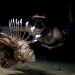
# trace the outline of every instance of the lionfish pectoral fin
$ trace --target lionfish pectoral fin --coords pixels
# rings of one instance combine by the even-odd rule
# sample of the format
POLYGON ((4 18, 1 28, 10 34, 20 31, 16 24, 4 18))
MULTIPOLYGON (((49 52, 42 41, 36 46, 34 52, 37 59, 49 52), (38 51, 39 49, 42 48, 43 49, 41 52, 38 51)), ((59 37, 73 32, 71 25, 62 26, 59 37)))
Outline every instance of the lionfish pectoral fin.
POLYGON ((9 59, 10 58, 5 59, 7 58, 2 58, 1 61, 1 67, 5 68, 9 68, 16 65, 18 62, 17 60, 9 59))
POLYGON ((8 38, 9 39, 11 39, 8 35, 2 32, 0 34, 8 38))

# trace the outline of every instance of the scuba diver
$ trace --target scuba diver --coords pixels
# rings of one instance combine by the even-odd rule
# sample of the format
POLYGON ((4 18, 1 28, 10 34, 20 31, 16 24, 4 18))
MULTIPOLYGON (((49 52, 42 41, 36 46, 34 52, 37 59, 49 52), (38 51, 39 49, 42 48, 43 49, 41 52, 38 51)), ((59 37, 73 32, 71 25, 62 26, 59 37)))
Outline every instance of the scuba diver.
POLYGON ((25 28, 25 31, 29 33, 34 37, 35 37, 37 41, 41 43, 42 46, 50 50, 54 48, 55 48, 59 47, 63 45, 65 41, 65 37, 64 34, 65 32, 63 31, 66 31, 65 26, 61 29, 61 31, 57 28, 53 26, 52 27, 50 20, 47 20, 46 15, 46 13, 42 12, 38 11, 40 12, 37 11, 35 12, 33 12, 32 17, 32 19, 29 23, 25 28), (37 36, 39 37, 36 37, 37 36))

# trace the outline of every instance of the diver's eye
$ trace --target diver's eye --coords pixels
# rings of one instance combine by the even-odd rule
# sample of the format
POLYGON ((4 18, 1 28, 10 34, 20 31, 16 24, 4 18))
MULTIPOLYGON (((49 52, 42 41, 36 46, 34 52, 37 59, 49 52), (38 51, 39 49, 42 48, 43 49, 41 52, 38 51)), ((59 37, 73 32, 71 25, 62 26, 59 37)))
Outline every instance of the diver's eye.
POLYGON ((41 26, 44 26, 44 22, 41 22, 41 26))
POLYGON ((33 20, 32 23, 34 26, 39 22, 37 20, 33 20))
POLYGON ((34 23, 34 26, 39 22, 36 20, 32 23, 34 23))

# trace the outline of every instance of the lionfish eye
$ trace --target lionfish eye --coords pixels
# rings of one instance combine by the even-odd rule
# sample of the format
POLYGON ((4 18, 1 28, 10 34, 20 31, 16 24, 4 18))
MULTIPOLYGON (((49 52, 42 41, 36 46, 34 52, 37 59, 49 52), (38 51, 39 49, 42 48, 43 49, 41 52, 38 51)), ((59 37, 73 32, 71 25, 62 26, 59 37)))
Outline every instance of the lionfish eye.
POLYGON ((28 46, 24 49, 30 48, 30 46, 28 46))

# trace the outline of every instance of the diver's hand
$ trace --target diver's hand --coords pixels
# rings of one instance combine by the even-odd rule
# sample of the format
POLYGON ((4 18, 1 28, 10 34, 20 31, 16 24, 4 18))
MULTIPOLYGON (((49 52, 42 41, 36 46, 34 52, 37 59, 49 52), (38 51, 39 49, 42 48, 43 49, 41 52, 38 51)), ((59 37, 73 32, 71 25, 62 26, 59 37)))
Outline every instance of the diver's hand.
POLYGON ((31 27, 33 26, 29 25, 27 26, 25 26, 25 31, 29 33, 31 32, 31 27))
POLYGON ((25 30, 26 28, 30 28, 33 27, 29 24, 28 20, 25 24, 25 30))
POLYGON ((51 47, 47 45, 41 44, 42 46, 50 50, 54 47, 51 47))

